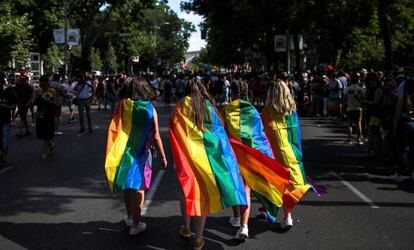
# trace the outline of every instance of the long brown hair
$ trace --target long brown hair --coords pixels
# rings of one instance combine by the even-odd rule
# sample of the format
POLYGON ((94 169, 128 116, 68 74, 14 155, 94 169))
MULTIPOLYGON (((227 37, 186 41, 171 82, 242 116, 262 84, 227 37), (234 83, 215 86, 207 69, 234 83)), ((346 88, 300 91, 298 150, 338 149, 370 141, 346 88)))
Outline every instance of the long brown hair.
POLYGON ((130 84, 129 84, 127 93, 127 97, 133 100, 141 100, 150 101, 156 99, 156 95, 151 87, 145 79, 141 77, 135 79, 133 79, 130 84))
POLYGON ((266 104, 271 106, 279 115, 285 116, 290 114, 296 111, 296 104, 291 94, 286 82, 280 79, 270 81, 266 103, 266 104))
POLYGON ((207 110, 207 106, 204 100, 209 100, 214 107, 214 101, 209 95, 205 87, 199 79, 194 80, 190 79, 187 84, 187 95, 191 97, 191 105, 195 124, 197 128, 204 132, 205 131, 204 124, 205 119, 209 117, 209 113, 207 110))
POLYGON ((231 91, 232 93, 236 98, 248 101, 248 83, 242 80, 237 80, 233 82, 231 86, 231 91))

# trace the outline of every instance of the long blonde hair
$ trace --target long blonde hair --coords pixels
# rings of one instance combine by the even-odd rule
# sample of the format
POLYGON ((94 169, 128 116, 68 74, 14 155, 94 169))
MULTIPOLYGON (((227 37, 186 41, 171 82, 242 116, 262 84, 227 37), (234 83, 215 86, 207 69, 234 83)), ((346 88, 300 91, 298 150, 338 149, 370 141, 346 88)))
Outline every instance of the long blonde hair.
POLYGON ((280 79, 277 79, 270 82, 267 96, 266 105, 270 105, 279 114, 283 116, 290 115, 291 113, 296 111, 296 104, 291 94, 286 82, 280 79))

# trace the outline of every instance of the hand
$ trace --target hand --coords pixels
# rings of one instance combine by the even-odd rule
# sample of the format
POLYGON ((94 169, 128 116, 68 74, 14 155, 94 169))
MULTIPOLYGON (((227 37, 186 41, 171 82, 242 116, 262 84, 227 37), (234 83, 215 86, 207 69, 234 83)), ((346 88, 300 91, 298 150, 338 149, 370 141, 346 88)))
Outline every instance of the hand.
POLYGON ((162 166, 165 170, 167 167, 168 163, 166 158, 164 157, 163 156, 162 162, 162 166))

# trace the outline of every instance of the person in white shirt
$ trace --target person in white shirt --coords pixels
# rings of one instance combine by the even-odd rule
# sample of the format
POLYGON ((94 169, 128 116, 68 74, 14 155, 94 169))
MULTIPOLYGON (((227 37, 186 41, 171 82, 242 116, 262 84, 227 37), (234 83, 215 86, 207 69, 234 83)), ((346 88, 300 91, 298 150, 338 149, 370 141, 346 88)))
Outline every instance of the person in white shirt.
POLYGON ((364 95, 364 91, 360 84, 360 80, 359 75, 355 74, 351 78, 350 86, 345 89, 344 94, 343 104, 346 109, 348 121, 348 143, 351 144, 352 142, 352 134, 353 126, 356 126, 357 140, 358 144, 363 145, 362 138, 362 124, 361 126, 362 118, 362 102, 364 95))
POLYGON ((79 113, 80 129, 79 133, 85 133, 84 114, 85 110, 88 124, 88 132, 92 134, 92 128, 90 111, 91 105, 91 99, 90 101, 92 95, 93 89, 91 82, 84 77, 81 77, 75 89, 76 93, 76 97, 78 108, 79 113))

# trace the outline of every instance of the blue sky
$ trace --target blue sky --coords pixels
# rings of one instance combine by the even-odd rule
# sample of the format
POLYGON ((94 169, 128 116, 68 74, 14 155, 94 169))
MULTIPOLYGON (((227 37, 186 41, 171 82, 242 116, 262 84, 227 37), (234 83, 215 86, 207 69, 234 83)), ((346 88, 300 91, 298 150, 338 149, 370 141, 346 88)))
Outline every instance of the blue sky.
POLYGON ((184 19, 187 21, 191 22, 195 25, 196 29, 196 32, 193 32, 189 41, 190 46, 189 47, 188 51, 195 51, 200 50, 203 46, 204 48, 206 44, 205 40, 202 40, 201 37, 200 30, 198 26, 199 23, 202 22, 202 17, 193 13, 189 13, 183 12, 180 9, 180 4, 181 0, 168 0, 168 4, 171 8, 173 10, 177 13, 179 17, 184 19))

